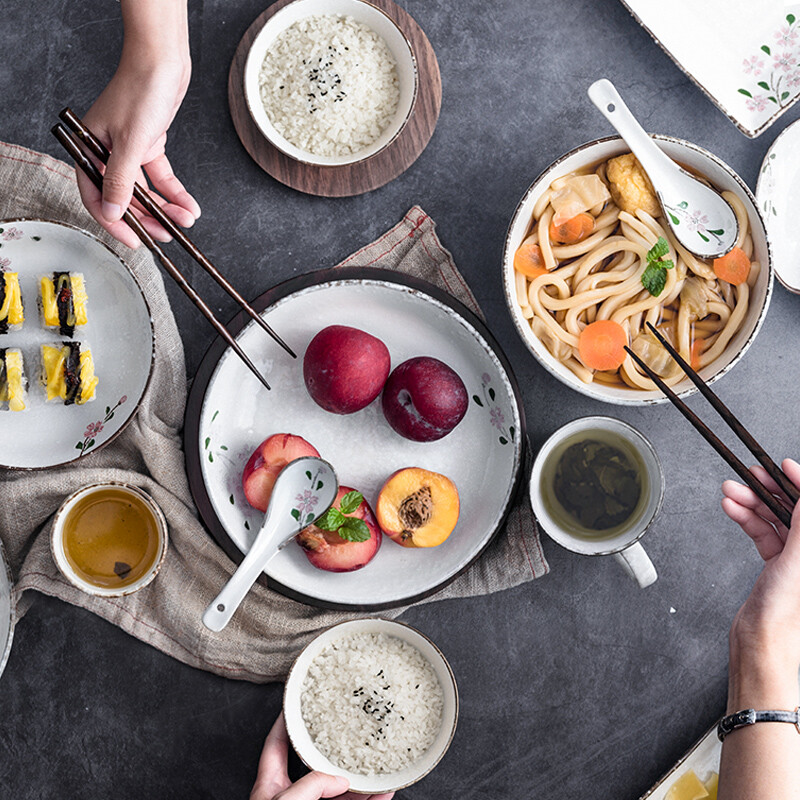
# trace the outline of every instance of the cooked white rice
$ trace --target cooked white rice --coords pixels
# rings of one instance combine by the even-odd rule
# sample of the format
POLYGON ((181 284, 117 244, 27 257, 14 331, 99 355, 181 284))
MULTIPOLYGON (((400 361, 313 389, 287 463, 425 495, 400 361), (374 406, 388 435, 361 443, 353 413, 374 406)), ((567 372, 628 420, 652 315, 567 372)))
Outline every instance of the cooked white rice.
POLYGON ((354 154, 367 147, 378 138, 393 118, 399 102, 399 85, 395 60, 384 40, 370 28, 348 16, 336 15, 315 15, 296 21, 279 35, 267 51, 260 73, 260 94, 267 115, 280 134, 298 148, 318 156, 344 156, 354 154))
POLYGON ((443 690, 431 665, 415 647, 387 634, 357 634, 329 644, 311 663, 301 692, 301 713, 315 746, 332 762, 342 768, 361 775, 395 773, 419 759, 435 740, 441 726, 443 706, 443 690))

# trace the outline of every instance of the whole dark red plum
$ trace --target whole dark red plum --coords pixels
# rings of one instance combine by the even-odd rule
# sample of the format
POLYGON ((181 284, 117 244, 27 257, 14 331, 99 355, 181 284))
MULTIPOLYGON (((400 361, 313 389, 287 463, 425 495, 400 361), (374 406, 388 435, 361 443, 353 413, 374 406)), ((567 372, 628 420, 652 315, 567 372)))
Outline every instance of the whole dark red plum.
POLYGON ((342 325, 332 325, 321 330, 309 343, 304 357, 303 372, 306 388, 314 401, 328 411, 339 414, 349 414, 361 410, 377 398, 386 381, 391 366, 389 350, 380 339, 359 329, 342 325))
POLYGON ((456 372, 446 364, 432 357, 422 356, 407 360, 394 369, 385 384, 382 397, 382 410, 387 421, 396 432, 408 439, 423 442, 438 440, 451 432, 464 417, 468 406, 468 395, 464 384, 456 372))

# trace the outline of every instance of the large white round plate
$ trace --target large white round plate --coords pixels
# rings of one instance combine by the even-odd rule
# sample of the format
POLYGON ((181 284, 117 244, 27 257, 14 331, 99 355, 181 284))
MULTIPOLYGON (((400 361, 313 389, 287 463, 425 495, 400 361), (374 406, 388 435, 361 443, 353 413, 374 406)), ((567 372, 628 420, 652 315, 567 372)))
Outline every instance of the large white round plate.
MULTIPOLYGON (((247 504, 240 484, 243 466, 256 446, 274 432, 301 435, 335 466, 341 484, 360 490, 372 507, 385 480, 396 470, 414 465, 445 474, 457 484, 462 508, 456 529, 444 543, 432 549, 406 549, 385 537, 375 558, 363 569, 349 573, 329 573, 312 567, 299 546, 285 547, 266 569, 268 584, 295 599, 326 607, 372 609, 392 607, 431 594, 457 576, 475 560, 501 526, 510 507, 520 475, 525 430, 516 385, 505 358, 483 324, 462 305, 434 287, 384 271, 369 268, 327 270, 292 280, 261 296, 254 306, 300 356, 295 360, 281 350, 251 321, 237 339, 271 384, 273 391, 266 391, 221 339, 212 346, 196 376, 187 408, 185 438, 190 485, 201 515, 219 543, 238 561, 249 548, 264 516, 247 504), (431 355, 448 364, 462 377, 471 398, 466 416, 453 432, 437 442, 415 443, 398 436, 383 419, 379 400, 356 414, 341 416, 324 411, 311 400, 303 383, 302 356, 313 335, 330 324, 348 324, 380 337, 389 348, 393 367, 416 355, 431 355)), ((240 317, 230 325, 234 333, 242 327, 240 317)))
POLYGON ((12 590, 12 579, 10 570, 5 558, 2 542, 0 540, 0 677, 2 674, 10 653, 13 635, 15 611, 11 596, 12 590))
POLYGON ((21 330, 0 335, 0 347, 22 349, 29 386, 26 410, 20 412, 0 411, 0 467, 39 469, 67 464, 106 445, 122 431, 137 410, 149 380, 152 366, 154 342, 151 316, 141 288, 122 260, 109 248, 89 233, 63 223, 25 219, 0 222, 0 269, 19 273, 26 319, 21 330), (55 271, 70 271, 83 273, 88 295, 88 324, 73 337, 91 349, 98 380, 96 399, 80 406, 46 402, 39 378, 41 368, 40 345, 63 340, 57 333, 43 327, 38 306, 40 276, 55 271))
POLYGON ((796 189, 800 183, 800 120, 788 126, 775 140, 763 160, 756 189, 757 202, 765 223, 771 244, 775 274, 781 284, 794 294, 800 294, 800 233, 796 220, 796 214, 799 203, 796 189))

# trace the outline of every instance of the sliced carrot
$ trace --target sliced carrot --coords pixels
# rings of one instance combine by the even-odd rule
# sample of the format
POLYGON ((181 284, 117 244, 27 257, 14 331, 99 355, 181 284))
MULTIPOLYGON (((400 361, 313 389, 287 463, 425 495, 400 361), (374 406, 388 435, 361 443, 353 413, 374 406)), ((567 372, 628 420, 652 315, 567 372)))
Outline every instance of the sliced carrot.
POLYGON ((691 346, 690 366, 697 372, 700 368, 700 357, 705 348, 705 339, 701 338, 695 338, 691 346))
POLYGON ((574 244, 582 241, 590 235, 594 229, 595 222, 593 217, 587 213, 581 213, 573 217, 558 225, 551 223, 549 229, 549 236, 552 241, 559 244, 574 244))
POLYGON ((751 265, 750 261, 741 248, 735 247, 722 257, 714 259, 713 265, 715 273, 719 279, 727 282, 733 285, 739 285, 747 281, 751 265))
POLYGON ((586 326, 580 333, 578 347, 581 360, 586 367, 601 371, 616 370, 621 366, 627 356, 624 348, 628 343, 628 336, 623 326, 613 320, 598 320, 586 326))
POLYGON ((545 266, 543 256, 539 245, 530 241, 530 239, 526 239, 515 252, 513 264, 515 270, 532 279, 534 279, 548 272, 545 266))

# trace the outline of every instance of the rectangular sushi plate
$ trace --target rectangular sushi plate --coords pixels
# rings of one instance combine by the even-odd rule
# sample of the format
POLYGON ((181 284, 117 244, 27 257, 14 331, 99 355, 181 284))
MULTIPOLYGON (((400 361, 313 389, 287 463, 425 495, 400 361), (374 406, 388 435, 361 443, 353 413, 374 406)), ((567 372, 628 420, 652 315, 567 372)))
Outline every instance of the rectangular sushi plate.
POLYGON ((693 771, 701 781, 706 782, 713 772, 719 774, 721 751, 722 746, 717 736, 716 725, 694 745, 656 785, 640 798, 640 800, 665 800, 670 790, 681 777, 689 771, 693 771))
POLYGON ((769 0, 760 4, 749 0, 672 0, 668 3, 651 0, 620 0, 635 18, 675 63, 746 136, 753 138, 761 134, 800 98, 800 4, 769 0))

